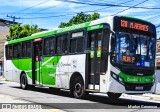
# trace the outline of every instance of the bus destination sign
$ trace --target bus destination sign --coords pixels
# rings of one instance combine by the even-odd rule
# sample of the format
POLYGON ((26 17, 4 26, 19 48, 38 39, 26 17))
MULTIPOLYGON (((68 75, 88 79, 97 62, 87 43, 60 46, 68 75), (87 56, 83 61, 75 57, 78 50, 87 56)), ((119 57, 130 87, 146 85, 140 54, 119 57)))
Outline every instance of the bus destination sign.
POLYGON ((128 32, 139 33, 147 34, 155 36, 156 34, 155 25, 152 24, 146 21, 138 19, 126 17, 121 17, 115 16, 114 18, 114 22, 113 29, 116 31, 128 32))
POLYGON ((124 27, 133 29, 140 30, 148 32, 149 28, 149 26, 144 24, 139 23, 126 20, 123 20, 122 18, 121 23, 121 27, 124 27))

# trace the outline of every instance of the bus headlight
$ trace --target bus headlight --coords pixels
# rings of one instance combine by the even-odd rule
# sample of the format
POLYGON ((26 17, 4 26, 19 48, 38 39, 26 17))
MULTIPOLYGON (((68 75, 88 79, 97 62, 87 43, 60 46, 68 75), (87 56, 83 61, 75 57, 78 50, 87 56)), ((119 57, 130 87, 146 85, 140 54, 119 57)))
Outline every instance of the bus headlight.
POLYGON ((117 81, 123 85, 124 85, 124 81, 123 78, 120 77, 116 74, 112 72, 111 73, 112 78, 113 78, 117 81))
POLYGON ((115 79, 117 79, 117 75, 113 73, 112 72, 112 77, 115 79))
POLYGON ((119 81, 122 82, 123 82, 123 79, 119 77, 119 81))
POLYGON ((119 82, 122 84, 124 84, 124 82, 122 78, 120 76, 119 78, 119 82))

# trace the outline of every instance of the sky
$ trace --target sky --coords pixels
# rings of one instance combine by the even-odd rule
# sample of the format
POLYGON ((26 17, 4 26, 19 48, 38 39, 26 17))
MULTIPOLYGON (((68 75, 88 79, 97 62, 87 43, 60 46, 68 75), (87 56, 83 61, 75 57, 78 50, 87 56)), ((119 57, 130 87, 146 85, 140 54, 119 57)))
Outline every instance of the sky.
MULTIPOLYGON (((156 26, 160 25, 160 0, 109 0, 0 0, 1 1, 0 8, 0 18, 9 20, 13 20, 11 17, 7 17, 7 15, 13 17, 14 15, 17 19, 14 21, 21 23, 22 25, 24 24, 28 24, 32 25, 33 24, 37 24, 39 28, 49 29, 53 29, 58 27, 61 22, 67 22, 74 16, 81 11, 86 13, 87 14, 92 14, 93 12, 97 12, 100 14, 100 18, 101 18, 114 15, 119 15, 135 17, 146 20, 156 25, 156 26), (110 5, 112 6, 107 6, 110 5)), ((160 26, 159 28, 158 26, 157 31, 158 39, 160 36, 160 26)))

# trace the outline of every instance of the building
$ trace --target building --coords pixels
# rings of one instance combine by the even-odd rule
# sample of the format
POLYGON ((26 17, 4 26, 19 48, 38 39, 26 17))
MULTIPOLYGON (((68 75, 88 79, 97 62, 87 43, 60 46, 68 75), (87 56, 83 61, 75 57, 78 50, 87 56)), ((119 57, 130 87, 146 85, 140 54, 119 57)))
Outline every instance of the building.
POLYGON ((3 63, 4 49, 4 44, 7 40, 6 36, 10 33, 9 32, 8 26, 15 24, 17 24, 17 22, 7 21, 9 20, 0 19, 0 75, 2 75, 3 67, 3 63))

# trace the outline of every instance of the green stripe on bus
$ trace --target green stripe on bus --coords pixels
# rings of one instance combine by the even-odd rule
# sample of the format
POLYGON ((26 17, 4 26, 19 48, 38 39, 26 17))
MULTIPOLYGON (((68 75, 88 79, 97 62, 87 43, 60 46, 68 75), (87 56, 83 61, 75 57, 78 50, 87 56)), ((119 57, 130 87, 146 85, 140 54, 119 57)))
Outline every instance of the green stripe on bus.
MULTIPOLYGON (((59 61, 60 60, 62 56, 56 56, 52 58, 54 59, 49 59, 53 57, 45 57, 44 56, 44 61, 41 63, 42 67, 41 66, 40 71, 42 72, 41 76, 42 74, 42 78, 40 78, 40 83, 46 84, 49 85, 55 85, 56 79, 56 66, 59 61), (54 61, 54 66, 53 64, 54 61)), ((32 79, 32 59, 30 58, 26 59, 16 59, 12 60, 12 62, 16 68, 20 70, 25 71, 28 76, 32 79)), ((39 81, 39 76, 36 76, 36 81, 39 81)), ((35 71, 38 72, 39 70, 37 67, 35 71)), ((39 63, 37 62, 36 62, 37 64, 39 63)))
POLYGON ((139 83, 143 84, 148 83, 153 83, 154 81, 154 75, 148 76, 138 76, 128 75, 122 72, 118 75, 122 78, 123 78, 124 82, 127 83, 139 83))
POLYGON ((97 29, 100 29, 104 27, 103 24, 100 24, 96 25, 90 26, 86 29, 89 31, 97 29))

